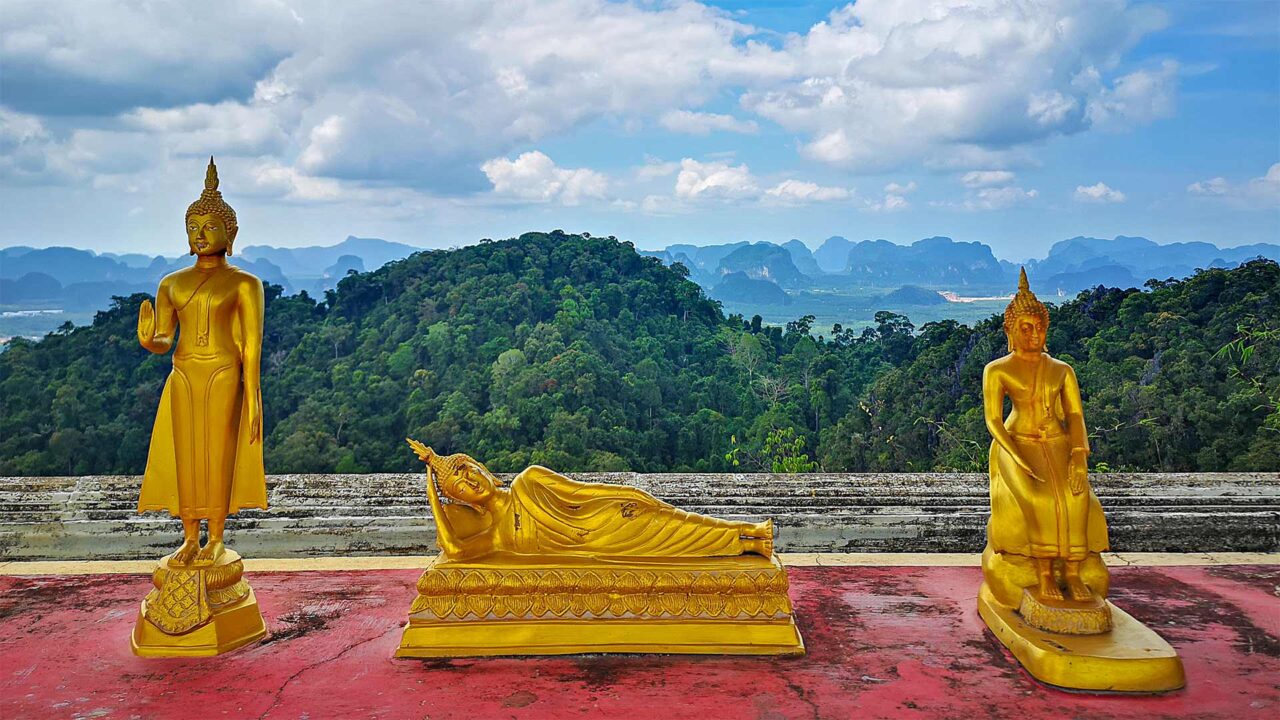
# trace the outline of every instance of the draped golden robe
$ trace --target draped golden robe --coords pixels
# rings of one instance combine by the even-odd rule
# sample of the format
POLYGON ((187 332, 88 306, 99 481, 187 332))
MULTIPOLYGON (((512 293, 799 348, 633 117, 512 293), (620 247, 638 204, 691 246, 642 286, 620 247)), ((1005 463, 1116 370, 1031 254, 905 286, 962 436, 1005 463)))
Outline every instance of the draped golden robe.
POLYGON ((236 391, 241 382, 238 364, 211 363, 204 358, 190 359, 175 357, 173 370, 165 383, 152 432, 146 469, 137 511, 163 511, 187 519, 205 519, 225 505, 227 515, 248 507, 266 509, 267 504, 262 442, 250 443, 247 401, 242 390, 236 391), (233 426, 237 438, 231 449, 233 456, 223 453, 215 457, 210 445, 199 440, 207 433, 218 432, 227 426, 225 416, 232 413, 238 416, 233 426), (174 432, 184 432, 175 426, 175 416, 182 417, 185 430, 193 435, 191 457, 178 459, 174 432))
POLYGON ((1091 488, 1074 495, 1068 487, 1070 445, 1065 432, 1043 438, 1014 434, 1014 440, 1020 454, 1044 482, 1033 479, 996 443, 992 443, 989 456, 991 515, 988 524, 988 542, 993 551, 1029 557, 1083 560, 1088 553, 1098 553, 1108 550, 1108 532, 1102 508, 1091 488))
POLYGON ((741 536, 760 529, 753 524, 712 518, 680 510, 636 488, 575 481, 543 467, 531 466, 519 474, 510 485, 512 500, 509 518, 502 518, 499 545, 516 552, 532 554, 547 553, 668 557, 737 556, 747 551, 741 536))

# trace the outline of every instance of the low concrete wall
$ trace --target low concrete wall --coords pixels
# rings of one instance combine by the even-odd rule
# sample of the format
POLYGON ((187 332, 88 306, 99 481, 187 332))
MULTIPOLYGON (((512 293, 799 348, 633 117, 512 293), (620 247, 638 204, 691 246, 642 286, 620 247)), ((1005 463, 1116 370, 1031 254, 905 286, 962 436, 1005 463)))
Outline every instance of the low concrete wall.
MULTIPOLYGON (((633 485, 686 510, 733 519, 775 518, 778 550, 790 552, 977 552, 983 548, 988 510, 987 478, 980 474, 674 474, 588 473, 571 475, 582 480, 633 485)), ((229 521, 228 543, 247 557, 299 557, 337 555, 405 555, 434 553, 434 530, 420 474, 376 474, 368 475, 284 475, 268 477, 270 511, 243 511, 229 521)), ((1107 514, 1113 549, 1119 552, 1280 552, 1280 474, 1098 474, 1090 478, 1107 514)), ((0 558, 11 560, 100 559, 148 559, 173 550, 180 536, 180 523, 162 513, 136 514, 140 477, 90 476, 82 477, 0 478, 0 558)))

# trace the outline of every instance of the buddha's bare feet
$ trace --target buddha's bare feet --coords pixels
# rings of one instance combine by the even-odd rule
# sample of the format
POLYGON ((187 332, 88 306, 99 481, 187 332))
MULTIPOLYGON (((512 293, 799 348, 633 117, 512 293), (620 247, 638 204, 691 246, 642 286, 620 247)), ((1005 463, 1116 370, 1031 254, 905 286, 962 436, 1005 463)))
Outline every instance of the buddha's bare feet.
POLYGON ((743 538, 744 547, 746 551, 768 557, 772 556, 772 540, 767 538, 743 538))
POLYGON ((187 538, 182 544, 172 555, 172 563, 180 565, 189 565, 196 556, 200 549, 197 539, 191 538, 187 538))
POLYGON ((1069 576, 1066 579, 1067 590, 1072 600, 1080 602, 1086 602, 1093 599, 1093 594, 1089 587, 1083 582, 1079 576, 1069 576))
POLYGON ((1063 600, 1064 598, 1061 590, 1051 573, 1047 575, 1040 575, 1039 592, 1041 599, 1056 600, 1063 600))
POLYGON ((211 564, 215 562, 224 554, 225 550, 224 543, 220 540, 210 540, 199 552, 195 560, 200 563, 207 563, 211 564))

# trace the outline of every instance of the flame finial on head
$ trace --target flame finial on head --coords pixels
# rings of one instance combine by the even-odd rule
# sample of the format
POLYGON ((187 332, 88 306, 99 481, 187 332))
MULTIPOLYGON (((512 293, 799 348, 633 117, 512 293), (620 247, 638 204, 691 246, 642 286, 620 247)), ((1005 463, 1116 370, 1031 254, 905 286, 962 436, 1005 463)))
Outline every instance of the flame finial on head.
POLYGON ((211 154, 209 164, 206 171, 205 186, 206 190, 216 191, 218 189, 219 183, 216 166, 212 155, 211 154))
POLYGON ((189 206, 184 217, 184 221, 194 215, 206 215, 211 214, 220 218, 225 225, 229 242, 228 255, 231 254, 230 242, 234 240, 238 227, 235 211, 223 199, 218 189, 220 183, 212 155, 206 170, 204 189, 199 198, 189 206))

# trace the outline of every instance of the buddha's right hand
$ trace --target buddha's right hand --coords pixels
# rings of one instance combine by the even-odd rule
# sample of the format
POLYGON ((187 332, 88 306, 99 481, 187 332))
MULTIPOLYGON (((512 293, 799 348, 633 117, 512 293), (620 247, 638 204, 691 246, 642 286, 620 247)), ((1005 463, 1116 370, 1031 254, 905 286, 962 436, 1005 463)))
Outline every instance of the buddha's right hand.
POLYGON ((1034 480, 1041 483, 1045 482, 1044 478, 1039 477, 1029 464, 1017 453, 1012 453, 1012 456, 1016 464, 1030 477, 1034 480))
POLYGON ((140 343, 145 347, 149 347, 154 343, 156 326, 155 319, 155 312, 151 302, 148 298, 140 305, 137 326, 137 336, 140 343))

